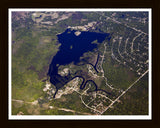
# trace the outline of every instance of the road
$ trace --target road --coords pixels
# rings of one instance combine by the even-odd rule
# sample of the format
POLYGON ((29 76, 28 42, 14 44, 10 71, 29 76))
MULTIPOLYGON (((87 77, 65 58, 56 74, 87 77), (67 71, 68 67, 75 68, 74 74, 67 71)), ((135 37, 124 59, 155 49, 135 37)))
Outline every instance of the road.
POLYGON ((82 98, 82 94, 80 97, 83 104, 88 108, 99 113, 101 113, 101 112, 95 109, 90 107, 86 104, 85 103, 82 98))
POLYGON ((118 101, 120 97, 121 97, 134 85, 145 75, 150 71, 148 70, 144 73, 133 83, 124 91, 123 91, 121 95, 116 98, 105 110, 100 114, 102 114, 111 107, 114 103, 118 101))
POLYGON ((108 16, 105 16, 103 12, 102 15, 102 16, 107 17, 105 18, 109 19, 118 24, 124 25, 124 26, 132 29, 139 32, 144 34, 147 35, 149 35, 147 33, 143 32, 143 31, 130 26, 126 24, 120 22, 108 16))
POLYGON ((132 43, 131 48, 131 53, 133 53, 133 46, 135 39, 139 37, 139 36, 143 34, 141 33, 139 34, 133 38, 132 42, 131 45, 132 43))
POLYGON ((11 100, 17 102, 22 103, 26 103, 34 105, 37 105, 38 103, 38 101, 36 100, 32 102, 27 102, 23 100, 19 100, 13 99, 11 100))
POLYGON ((53 107, 49 109, 57 109, 63 111, 75 113, 78 113, 84 115, 93 115, 90 113, 81 112, 70 109, 62 108, 57 107, 53 107))

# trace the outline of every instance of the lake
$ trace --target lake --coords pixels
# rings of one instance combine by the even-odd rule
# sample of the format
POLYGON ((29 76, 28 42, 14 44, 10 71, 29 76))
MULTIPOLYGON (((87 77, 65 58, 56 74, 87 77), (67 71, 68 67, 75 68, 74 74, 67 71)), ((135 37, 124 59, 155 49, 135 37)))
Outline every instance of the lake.
MULTIPOLYGON (((62 76, 58 74, 58 67, 61 65, 65 65, 69 64, 73 62, 76 65, 79 61, 80 63, 80 57, 83 56, 84 53, 94 50, 98 45, 97 43, 93 43, 93 41, 97 40, 98 43, 102 43, 105 39, 110 40, 110 34, 108 33, 101 33, 85 31, 81 31, 77 32, 76 30, 66 29, 66 31, 58 35, 57 34, 58 40, 61 45, 59 48, 59 50, 55 56, 53 58, 49 68, 48 74, 50 77, 50 82, 55 86, 57 90, 64 86, 67 83, 71 80, 73 79, 69 73, 67 76, 62 76)), ((57 93, 55 93, 54 98, 56 94, 57 93)))

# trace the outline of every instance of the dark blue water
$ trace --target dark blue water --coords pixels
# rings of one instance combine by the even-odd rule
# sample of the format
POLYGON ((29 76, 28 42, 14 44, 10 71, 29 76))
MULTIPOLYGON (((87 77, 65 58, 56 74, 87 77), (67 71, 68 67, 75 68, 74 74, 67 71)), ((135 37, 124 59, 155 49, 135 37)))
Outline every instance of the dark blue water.
POLYGON ((91 51, 96 48, 98 44, 92 43, 92 42, 96 40, 99 42, 97 43, 101 43, 107 38, 109 41, 110 39, 110 34, 108 33, 104 33, 88 32, 84 32, 84 31, 78 36, 75 35, 75 32, 77 31, 68 29, 66 31, 61 34, 57 35, 58 39, 58 40, 61 45, 59 48, 59 50, 55 56, 53 58, 49 69, 48 74, 50 77, 50 82, 55 86, 57 90, 62 87, 72 79, 73 79, 70 74, 66 76, 62 76, 58 74, 58 67, 61 65, 66 65, 71 63, 72 62, 76 65, 79 61, 80 63, 80 57, 86 52, 91 51))

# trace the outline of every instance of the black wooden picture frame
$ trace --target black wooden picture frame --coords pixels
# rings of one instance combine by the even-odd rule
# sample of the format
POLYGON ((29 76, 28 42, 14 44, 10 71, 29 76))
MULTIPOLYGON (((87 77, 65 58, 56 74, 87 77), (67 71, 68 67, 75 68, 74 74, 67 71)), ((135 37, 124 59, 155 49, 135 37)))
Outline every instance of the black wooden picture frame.
POLYGON ((55 0, 48 0, 44 1, 40 0, 38 1, 26 0, 22 1, 18 0, 13 0, 15 1, 10 0, 6 1, 1 2, 0 14, 1 18, 0 20, 1 30, 1 39, 0 43, 1 59, 0 65, 1 69, 1 81, 0 92, 1 96, 0 101, 0 121, 4 128, 9 128, 16 127, 14 128, 22 127, 26 128, 31 127, 59 127, 74 127, 78 128, 83 127, 90 127, 94 128, 101 127, 133 127, 156 128, 160 126, 160 110, 159 112, 160 104, 160 86, 159 88, 160 83, 158 79, 159 77, 159 67, 158 69, 159 61, 159 30, 160 24, 159 26, 160 18, 160 3, 156 0, 135 0, 131 1, 123 0, 86 0, 88 1, 82 0, 68 0, 70 1, 62 0, 59 1, 55 0), (8 117, 8 60, 8 8, 151 8, 152 10, 152 120, 9 120, 8 117))

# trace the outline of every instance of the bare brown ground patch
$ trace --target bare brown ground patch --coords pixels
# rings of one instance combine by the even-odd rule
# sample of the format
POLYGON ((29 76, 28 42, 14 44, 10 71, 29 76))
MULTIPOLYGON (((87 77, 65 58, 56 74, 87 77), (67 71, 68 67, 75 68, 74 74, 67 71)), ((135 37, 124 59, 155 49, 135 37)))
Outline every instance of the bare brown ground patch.
POLYGON ((16 108, 23 107, 21 106, 25 103, 24 102, 20 102, 12 101, 12 105, 16 108))

